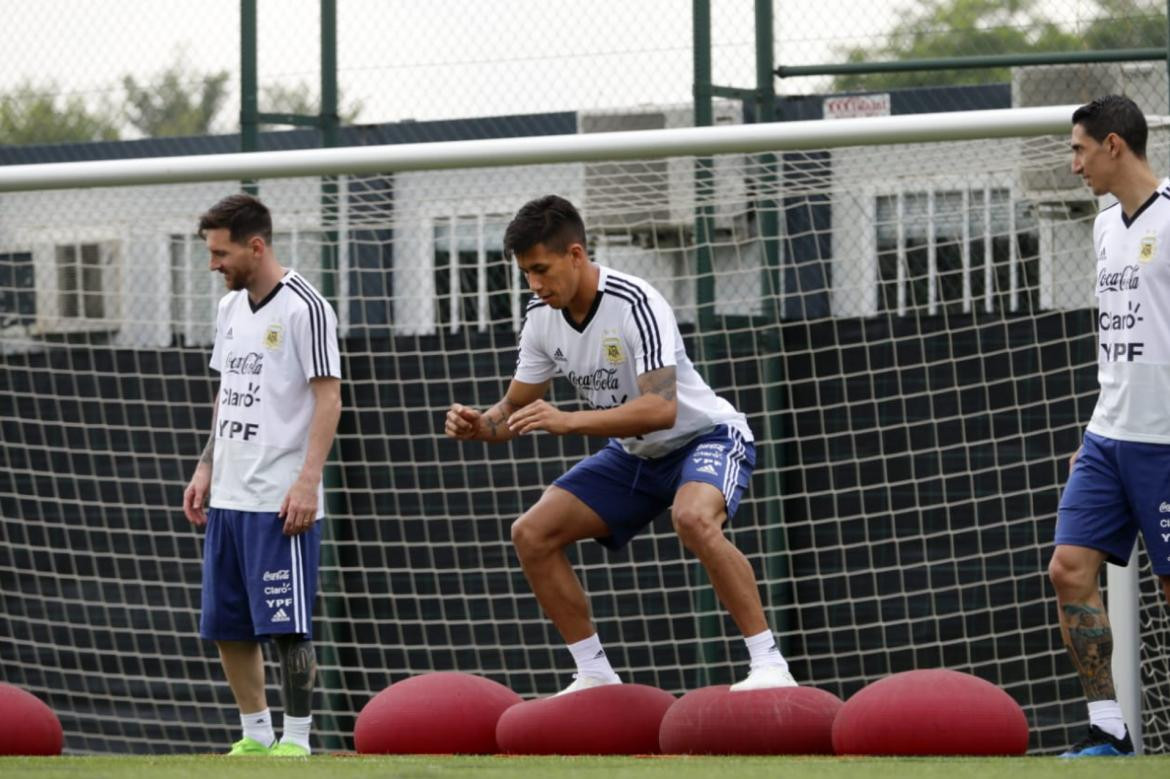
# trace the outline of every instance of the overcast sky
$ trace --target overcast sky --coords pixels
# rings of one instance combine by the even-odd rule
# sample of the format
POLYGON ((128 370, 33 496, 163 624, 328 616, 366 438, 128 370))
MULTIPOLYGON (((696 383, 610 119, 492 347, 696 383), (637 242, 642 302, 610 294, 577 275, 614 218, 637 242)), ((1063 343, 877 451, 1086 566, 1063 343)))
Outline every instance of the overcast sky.
MULTIPOLYGON (((359 120, 368 122, 617 107, 690 101, 692 74, 691 0, 338 0, 339 77, 344 97, 364 104, 359 120)), ((234 94, 218 129, 234 130, 238 108, 239 0, 0 0, 0 90, 28 81, 42 86, 53 80, 64 93, 121 100, 120 77, 129 73, 146 82, 181 55, 195 71, 229 71, 234 94)), ((776 63, 803 64, 840 60, 840 52, 851 45, 872 44, 914 0, 775 0, 776 63)), ((319 77, 319 0, 258 0, 261 84, 317 84, 319 77)), ((754 80, 753 0, 713 0, 714 77, 718 84, 751 87, 754 80)), ((1087 0, 1048 0, 1062 19, 1074 19, 1087 0)), ((783 91, 798 92, 817 88, 817 81, 783 84, 783 91)))

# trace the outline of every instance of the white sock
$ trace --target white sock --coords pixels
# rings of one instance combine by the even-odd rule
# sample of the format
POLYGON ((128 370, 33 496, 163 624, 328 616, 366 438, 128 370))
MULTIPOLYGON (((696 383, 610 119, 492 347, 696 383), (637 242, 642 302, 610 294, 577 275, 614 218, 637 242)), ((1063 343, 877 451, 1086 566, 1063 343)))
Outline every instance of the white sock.
POLYGON ((788 670, 788 664, 780 652, 773 632, 769 629, 752 636, 745 636, 744 641, 750 653, 750 666, 753 670, 760 667, 775 666, 788 670))
POLYGON ((311 751, 309 740, 312 716, 302 717, 293 717, 286 714, 283 719, 283 730, 281 743, 292 743, 311 751))
POLYGON ((1115 700, 1102 700, 1088 703, 1091 724, 1117 738, 1123 738, 1126 733, 1126 726, 1122 714, 1119 702, 1115 700))
POLYGON ((586 639, 567 645, 576 663, 579 674, 608 680, 617 678, 617 675, 610 664, 598 637, 596 633, 586 639))
POLYGON ((253 739, 267 747, 272 745, 275 741, 275 735, 272 722, 272 718, 269 709, 266 708, 258 712, 247 714, 241 712, 240 717, 244 737, 253 739))

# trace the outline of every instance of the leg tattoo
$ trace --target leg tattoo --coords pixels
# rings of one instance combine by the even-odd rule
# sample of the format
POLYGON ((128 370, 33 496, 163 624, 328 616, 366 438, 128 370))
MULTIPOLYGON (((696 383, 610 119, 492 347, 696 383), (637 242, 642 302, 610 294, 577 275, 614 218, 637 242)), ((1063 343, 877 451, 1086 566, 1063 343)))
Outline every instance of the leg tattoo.
POLYGON ((1111 666, 1113 643, 1112 633, 1106 612, 1100 608, 1083 604, 1064 604, 1063 610, 1068 627, 1069 642, 1066 646, 1076 668, 1089 701, 1111 700, 1116 697, 1111 666))
POLYGON ((317 667, 314 648, 310 641, 297 634, 274 636, 280 661, 283 702, 286 714, 296 717, 310 717, 317 667))

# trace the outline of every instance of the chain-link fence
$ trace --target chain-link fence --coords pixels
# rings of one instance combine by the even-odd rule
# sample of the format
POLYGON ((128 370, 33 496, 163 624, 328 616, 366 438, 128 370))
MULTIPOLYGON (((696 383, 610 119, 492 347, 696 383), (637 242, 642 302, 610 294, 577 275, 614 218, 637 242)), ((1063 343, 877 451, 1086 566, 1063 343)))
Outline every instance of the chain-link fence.
MULTIPOLYGON (((339 112, 343 125, 570 111, 591 112, 690 103, 693 78, 693 0, 592 0, 588 2, 517 0, 346 0, 336 3, 339 112)), ((0 58, 0 145, 233 132, 239 127, 241 27, 241 0, 210 0, 197 4, 131 0, 83 3, 53 0, 32 3, 7 0, 0 58)), ((773 5, 774 63, 788 66, 1070 51, 1165 48, 1165 1, 1153 0, 825 0, 818 3, 777 0, 773 5)), ((256 0, 260 111, 316 114, 320 100, 320 0, 256 0)), ((941 66, 907 72, 821 75, 776 79, 776 91, 785 95, 964 84, 1009 83, 1008 68, 952 69, 941 66)), ((755 0, 722 0, 710 3, 712 78, 716 85, 753 88, 756 80, 755 0)))
MULTIPOLYGON (((689 297, 704 239, 718 273, 721 304, 749 317, 762 313, 744 302, 760 296, 761 234, 783 237, 783 278, 769 294, 790 332, 817 318, 827 323, 806 337, 836 333, 836 355, 870 335, 864 326, 849 336, 829 316, 872 317, 862 298, 904 317, 921 301, 929 312, 932 274, 955 258, 965 229, 982 237, 987 257, 1002 259, 1003 278, 1033 279, 1042 252, 1085 260, 1087 216, 1097 206, 1067 169, 1063 144, 1049 164, 991 178, 981 157, 965 173, 950 154, 921 176, 871 150, 877 185, 861 189, 849 153, 820 151, 715 163, 716 194, 736 206, 716 211, 712 236, 695 235, 692 163, 606 164, 573 169, 600 259, 633 268, 679 293, 679 319, 691 325, 689 297), (1081 232, 1059 225, 1060 250, 1041 249, 1044 219, 1056 214, 1081 232), (899 280, 896 256, 900 250, 921 270, 899 280), (842 205, 844 195, 863 198, 867 222, 842 205), (757 200, 774 202, 772 227, 757 200), (865 294, 839 294, 852 280, 865 294), (678 186, 693 199, 672 199, 678 186)), ((712 83, 751 90, 758 76, 754 0, 544 0, 337 0, 337 57, 344 144, 679 127, 692 121, 694 7, 710 8, 712 83)), ((1130 94, 1151 114, 1167 111, 1165 0, 776 0, 771 11, 774 65, 932 61, 916 69, 809 73, 774 80, 782 119, 1076 103, 1109 91, 1130 94), (1107 60, 1010 68, 1003 61, 959 64, 946 58, 1122 50, 1134 53, 1107 60), (870 99, 834 102, 826 96, 860 94, 870 99)), ((45 151, 28 146, 237 132, 241 97, 241 0, 77 2, 8 0, 0 33, 0 163, 234 151, 239 139, 223 138, 45 151)), ((349 239, 337 239, 316 181, 306 182, 297 202, 279 209, 304 218, 277 236, 278 255, 310 270, 334 246, 345 244, 352 286, 340 297, 344 320, 372 329, 416 317, 434 344, 410 347, 403 365, 453 351, 439 332, 479 319, 519 319, 518 278, 508 276, 498 251, 501 226, 524 198, 559 181, 539 170, 509 190, 482 178, 483 199, 469 202, 467 179, 434 175, 354 178, 347 183, 349 239), (404 301, 392 320, 388 300, 404 301), (413 275, 398 275, 417 254, 413 275)), ((56 194, 21 211, 6 203, 0 225, 0 334, 13 344, 39 322, 134 317, 94 293, 123 288, 117 259, 123 251, 152 273, 133 279, 149 317, 150 354, 137 342, 117 343, 135 375, 163 382, 182 375, 162 358, 174 342, 193 375, 203 376, 214 294, 190 235, 194 214, 218 197, 218 185, 189 208, 154 218, 133 203, 128 227, 102 209, 119 205, 112 197, 74 209, 56 194), (157 313, 169 289, 172 314, 157 313)), ((321 0, 256 0, 260 112, 309 115, 319 111, 321 0)), ((48 376, 65 431, 89 430, 68 417, 91 390, 55 377, 74 373, 119 376, 123 366, 89 368, 41 347, 86 334, 67 321, 13 371, 48 376)), ((116 497, 116 504, 171 505, 193 454, 166 450, 166 472, 137 473, 145 498, 116 497)), ((789 452, 781 493, 797 503, 854 495, 856 486, 818 488, 799 448, 789 452)), ((1052 314, 1050 341, 1076 344, 1092 340, 1087 301, 1068 323, 1052 314)), ((1037 613, 1049 614, 1040 551, 1020 565, 1037 613)), ((1060 665, 1045 675, 1029 668, 1027 677, 1072 681, 1064 656, 1046 644, 1031 655, 1060 665)), ((116 387, 92 416, 121 427, 126 386, 116 387)), ((381 433, 360 440, 368 473, 381 473, 381 433)), ((745 121, 737 100, 724 100, 714 110, 715 123, 745 121)), ((800 372, 785 365, 782 378, 750 378, 749 386, 793 387, 800 372)), ((931 330, 907 331, 892 312, 889 341, 934 337, 931 330)), ((8 520, 32 513, 21 490, 10 486, 8 520)), ((423 644, 413 633, 408 640, 361 636, 360 645, 403 647, 423 644)), ((50 426, 43 414, 12 411, 0 421, 50 426)), ((380 344, 361 365, 381 369, 395 345, 380 344)), ((108 448, 97 440, 49 447, 57 454, 108 448)), ((825 502, 822 526, 836 532, 843 514, 825 502)), ((871 513, 858 510, 853 532, 869 533, 871 513)), ((804 396, 813 410, 823 385, 810 379, 804 396)), ((1041 748, 1065 742, 1064 731, 1053 725, 1041 748)), ((804 431, 792 435, 793 447, 822 445, 804 431)), ((763 353, 793 352, 792 340, 768 343, 763 353)), ((103 581, 137 597, 117 572, 103 581)), ((1161 665, 1151 673, 1160 696, 1168 675, 1161 665)), ((1069 405, 1066 435, 1085 416, 1069 405)), ((962 354, 977 338, 938 346, 962 354)), ((1045 443, 1044 468, 1064 455, 1045 443)), ((1063 476, 1043 482, 1050 503, 1063 476)), ((361 692, 337 711, 354 711, 369 690, 361 692)), ((9 397, 37 396, 32 380, 9 397)), ((173 556, 153 534, 157 561, 173 556)), ((126 656, 150 656, 152 649, 135 643, 126 656)), ((1034 485, 1013 495, 1022 505, 1032 500, 1034 485)), ((437 547, 427 535, 416 547, 428 555, 437 547)), ((199 436, 207 425, 172 421, 199 436)), ((406 672, 423 666, 406 659, 394 667, 406 672)), ((158 411, 175 416, 189 398, 158 411)), ((140 554, 120 557, 127 566, 142 565, 140 554)), ((1047 441, 1053 421, 1035 421, 1047 441)), ((355 555, 352 571, 374 570, 355 555)), ((31 448, 10 434, 10 450, 31 448)), ((52 537, 26 547, 53 549, 52 537)), ((311 135, 283 147, 317 143, 311 135)), ((910 496, 899 510, 918 511, 910 496)), ((987 486, 989 501, 1005 490, 987 486)), ((915 429, 935 430, 935 417, 915 429)), ((763 332, 744 325, 748 340, 763 332)), ((175 398, 189 390, 177 379, 175 398)))

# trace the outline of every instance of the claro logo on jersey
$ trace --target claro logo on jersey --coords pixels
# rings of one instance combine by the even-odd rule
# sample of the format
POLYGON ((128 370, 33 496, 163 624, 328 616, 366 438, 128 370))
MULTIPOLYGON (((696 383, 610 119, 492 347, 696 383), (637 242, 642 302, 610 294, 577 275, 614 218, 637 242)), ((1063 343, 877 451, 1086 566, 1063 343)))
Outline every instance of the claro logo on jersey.
POLYGON ((1144 317, 1140 315, 1141 304, 1130 300, 1127 305, 1128 311, 1121 313, 1103 311, 1099 313, 1099 329, 1103 331, 1114 330, 1129 330, 1135 328, 1139 322, 1144 321, 1144 317))
POLYGON ((240 391, 227 387, 223 388, 221 395, 221 405, 229 407, 241 406, 248 408, 256 404, 260 403, 260 385, 249 381, 245 391, 240 391))
POLYGON ((1125 265, 1121 270, 1111 272, 1105 269, 1099 271, 1097 293, 1128 291, 1138 289, 1140 281, 1139 275, 1140 264, 1125 265))
POLYGON ((227 373, 245 375, 260 375, 263 367, 263 353, 251 352, 237 356, 234 352, 229 352, 225 361, 225 368, 227 373))

